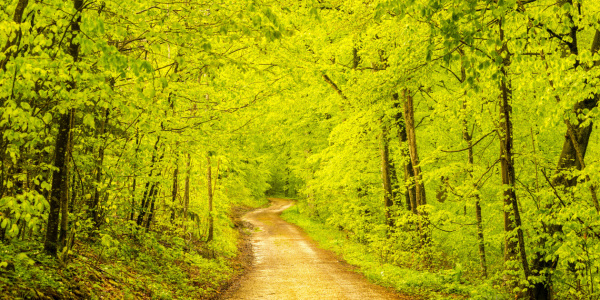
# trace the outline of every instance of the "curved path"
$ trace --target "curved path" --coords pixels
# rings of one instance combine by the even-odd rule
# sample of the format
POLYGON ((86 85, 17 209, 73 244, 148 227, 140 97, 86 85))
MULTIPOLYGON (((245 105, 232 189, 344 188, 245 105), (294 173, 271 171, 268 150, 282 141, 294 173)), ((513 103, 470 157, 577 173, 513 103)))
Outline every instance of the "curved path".
POLYGON ((286 209, 293 205, 293 201, 281 199, 270 199, 272 203, 270 207, 254 211, 245 215, 243 219, 260 228, 252 237, 254 256, 253 268, 242 278, 239 287, 229 295, 228 299, 399 299, 399 296, 381 287, 368 282, 366 278, 361 275, 351 271, 349 267, 339 262, 334 254, 328 251, 319 249, 313 241, 297 226, 283 221, 279 215, 286 209))

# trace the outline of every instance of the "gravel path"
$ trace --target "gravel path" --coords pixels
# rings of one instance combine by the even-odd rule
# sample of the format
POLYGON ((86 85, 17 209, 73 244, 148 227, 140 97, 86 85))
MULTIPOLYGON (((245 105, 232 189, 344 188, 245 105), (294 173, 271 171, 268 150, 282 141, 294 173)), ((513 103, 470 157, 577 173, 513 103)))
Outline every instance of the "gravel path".
POLYGON ((352 271, 349 266, 340 263, 335 255, 328 251, 319 249, 313 241, 298 227, 282 220, 279 215, 286 209, 293 205, 293 201, 282 199, 269 199, 273 202, 270 207, 254 211, 245 215, 243 219, 261 229, 252 235, 252 243, 254 251, 254 260, 252 269, 241 280, 239 285, 235 291, 231 291, 227 299, 400 299, 400 297, 382 287, 369 283, 365 277, 352 271))

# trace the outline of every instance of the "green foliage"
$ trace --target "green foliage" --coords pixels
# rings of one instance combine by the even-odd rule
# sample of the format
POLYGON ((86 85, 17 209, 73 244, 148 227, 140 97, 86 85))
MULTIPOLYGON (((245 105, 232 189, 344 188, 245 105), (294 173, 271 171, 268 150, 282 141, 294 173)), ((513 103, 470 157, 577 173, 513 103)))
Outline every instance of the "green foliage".
POLYGON ((183 299, 211 298, 222 289, 224 284, 241 271, 237 267, 235 259, 237 252, 238 231, 230 227, 220 230, 215 240, 209 244, 196 240, 191 240, 174 235, 137 230, 135 224, 126 230, 100 234, 98 244, 81 243, 75 244, 75 251, 70 251, 63 261, 58 261, 44 254, 38 242, 14 242, 8 245, 0 245, 0 293, 3 298, 20 297, 28 298, 37 295, 52 295, 91 299, 100 299, 104 297, 130 298, 183 299))
MULTIPOLYGON (((346 231, 337 230, 328 225, 309 218, 300 213, 302 203, 288 209, 282 214, 282 218, 303 228, 311 238, 315 239, 321 247, 328 249, 338 254, 348 263, 355 266, 373 282, 384 286, 391 287, 403 293, 415 295, 429 299, 454 299, 458 298, 481 299, 510 299, 507 295, 498 293, 493 287, 493 281, 465 277, 465 270, 459 263, 449 269, 431 270, 416 270, 412 268, 402 267, 402 265, 415 266, 415 260, 424 257, 419 254, 406 252, 402 253, 395 253, 400 256, 391 263, 389 258, 379 254, 385 250, 376 248, 389 246, 395 239, 388 239, 383 243, 370 243, 366 245, 351 238, 346 231)), ((429 249, 427 255, 439 250, 429 249)))
MULTIPOLYGON (((365 3, 354 1, 286 1, 266 4, 248 0, 169 3, 152 1, 96 2, 34 1, 11 0, 0 3, 0 239, 7 252, 16 257, 23 246, 52 253, 59 243, 58 270, 75 265, 83 244, 99 259, 125 257, 154 275, 150 257, 165 258, 164 272, 184 285, 195 285, 175 273, 178 260, 205 271, 222 281, 229 274, 222 260, 235 256, 236 244, 229 213, 237 205, 260 202, 265 193, 297 198, 302 203, 302 214, 345 233, 345 238, 368 250, 352 251, 370 256, 386 268, 389 285, 418 294, 421 290, 485 299, 508 291, 517 297, 526 297, 521 291, 550 287, 556 299, 600 298, 598 270, 600 204, 594 195, 600 182, 597 126, 600 73, 600 8, 592 1, 378 0, 365 3), (425 189, 419 207, 411 210, 407 196, 419 183, 425 189), (215 237, 201 246, 203 259, 187 257, 185 249, 215 237), (426 272, 406 282, 394 268, 426 272), (497 146, 512 144, 510 162, 503 161, 497 146), (409 98, 413 104, 415 129, 407 121, 409 98), (515 205, 505 205, 505 196, 514 190, 515 205), (514 183, 509 180, 506 171, 514 169, 514 183), (488 280, 473 283, 486 272, 488 280), (515 257, 503 255, 508 248, 515 257)), ((161 290, 163 282, 151 280, 149 297, 166 298, 180 296, 161 290)), ((53 278, 39 284, 50 290, 60 290, 53 278)), ((25 268, 30 260, 21 256, 12 263, 25 268)), ((133 285, 123 297, 134 297, 140 290, 133 285)))

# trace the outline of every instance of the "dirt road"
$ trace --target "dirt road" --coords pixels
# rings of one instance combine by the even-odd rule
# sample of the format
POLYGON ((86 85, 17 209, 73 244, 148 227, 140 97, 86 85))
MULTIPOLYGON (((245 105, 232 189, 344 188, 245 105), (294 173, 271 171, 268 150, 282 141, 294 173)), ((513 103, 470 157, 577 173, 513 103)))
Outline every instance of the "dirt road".
POLYGON ((384 288, 371 284, 361 275, 351 271, 349 267, 339 262, 335 256, 330 252, 317 248, 316 244, 298 227, 282 220, 279 215, 286 209, 293 205, 292 201, 281 199, 269 199, 273 202, 270 207, 254 211, 245 215, 244 219, 261 229, 253 234, 252 241, 254 252, 254 265, 250 272, 241 278, 240 285, 225 299, 398 299, 400 298, 384 288))

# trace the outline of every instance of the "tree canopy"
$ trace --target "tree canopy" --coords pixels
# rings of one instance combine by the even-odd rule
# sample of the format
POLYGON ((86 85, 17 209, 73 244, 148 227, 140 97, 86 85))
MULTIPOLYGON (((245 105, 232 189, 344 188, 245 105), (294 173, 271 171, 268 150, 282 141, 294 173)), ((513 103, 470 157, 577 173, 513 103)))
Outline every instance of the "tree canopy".
POLYGON ((592 0, 445 0, 195 1, 59 1, 11 0, 0 3, 0 238, 6 246, 22 243, 39 247, 50 256, 68 262, 78 243, 99 242, 154 233, 183 237, 189 242, 201 241, 219 253, 235 252, 228 215, 233 207, 271 194, 297 198, 301 213, 338 230, 380 256, 380 263, 437 273, 464 268, 470 289, 457 292, 465 297, 502 297, 530 299, 600 299, 600 207, 597 194, 600 181, 599 137, 595 132, 600 96, 600 6, 592 0))

